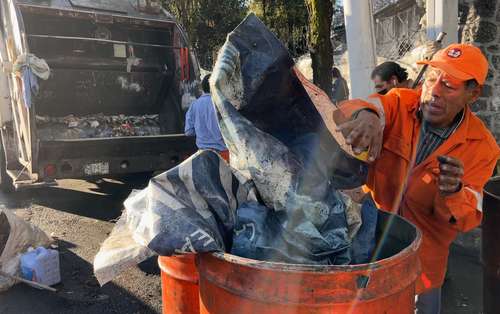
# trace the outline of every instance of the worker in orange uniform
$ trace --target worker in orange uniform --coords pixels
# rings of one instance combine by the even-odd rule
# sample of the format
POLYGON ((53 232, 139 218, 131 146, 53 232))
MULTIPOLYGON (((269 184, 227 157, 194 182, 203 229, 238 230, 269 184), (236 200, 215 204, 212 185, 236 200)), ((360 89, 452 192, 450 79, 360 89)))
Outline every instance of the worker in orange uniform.
POLYGON ((488 62, 479 49, 469 44, 453 44, 438 52, 431 60, 417 62, 429 65, 421 91, 395 88, 385 95, 372 95, 366 101, 358 99, 343 102, 340 109, 350 120, 337 128, 344 134, 356 154, 369 150, 370 170, 365 188, 381 209, 397 213, 415 224, 424 233, 419 255, 423 271, 417 283, 417 313, 440 314, 441 290, 447 266, 449 247, 459 232, 465 232, 479 226, 482 216, 483 187, 490 177, 500 154, 500 150, 494 138, 479 118, 472 113, 469 105, 478 99, 488 71, 488 62))

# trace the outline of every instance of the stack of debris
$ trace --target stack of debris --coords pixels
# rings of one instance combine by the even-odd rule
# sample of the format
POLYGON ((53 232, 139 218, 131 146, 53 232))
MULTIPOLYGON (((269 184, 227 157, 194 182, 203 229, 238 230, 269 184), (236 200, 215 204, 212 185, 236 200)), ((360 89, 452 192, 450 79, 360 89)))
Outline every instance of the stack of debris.
POLYGON ((63 117, 36 116, 37 127, 39 135, 42 140, 56 140, 90 138, 102 138, 132 136, 152 136, 161 134, 159 115, 126 116, 122 114, 118 115, 105 115, 100 113, 94 115, 78 116, 70 115, 63 117))
POLYGON ((358 187, 364 183, 367 173, 367 165, 344 150, 341 133, 332 133, 336 126, 333 120, 335 108, 325 93, 305 80, 301 74, 293 68, 294 62, 285 48, 257 17, 250 15, 229 37, 220 54, 212 75, 211 87, 213 100, 218 113, 220 128, 231 157, 231 166, 212 151, 200 151, 178 166, 152 179, 146 189, 132 194, 125 202, 125 210, 110 236, 103 244, 94 261, 95 274, 100 283, 104 284, 126 268, 156 253, 165 256, 176 254, 220 251, 254 259, 299 264, 342 265, 368 262, 374 248, 377 210, 371 199, 357 205, 339 190, 358 187))

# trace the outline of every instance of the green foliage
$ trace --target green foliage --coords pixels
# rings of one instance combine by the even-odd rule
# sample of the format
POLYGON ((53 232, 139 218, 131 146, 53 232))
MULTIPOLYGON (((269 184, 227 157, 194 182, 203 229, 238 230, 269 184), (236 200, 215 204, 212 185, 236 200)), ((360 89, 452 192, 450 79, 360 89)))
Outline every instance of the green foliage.
POLYGON ((294 56, 298 56, 307 52, 307 33, 308 15, 306 6, 303 0, 251 0, 249 4, 249 11, 254 12, 283 42, 294 56))
POLYGON ((175 16, 187 31, 191 46, 195 49, 202 66, 207 69, 211 69, 218 51, 224 42, 228 33, 232 31, 241 21, 247 13, 254 12, 282 41, 294 57, 299 56, 310 51, 312 59, 314 75, 314 81, 325 90, 329 91, 331 84, 331 66, 333 61, 330 37, 331 16, 333 12, 333 6, 334 0, 162 0, 164 7, 175 16))
POLYGON ((198 57, 202 66, 207 69, 211 69, 217 52, 224 42, 228 33, 232 31, 241 21, 245 17, 247 10, 246 0, 163 0, 164 7, 175 16, 187 31, 189 38, 191 47, 195 49, 198 57))

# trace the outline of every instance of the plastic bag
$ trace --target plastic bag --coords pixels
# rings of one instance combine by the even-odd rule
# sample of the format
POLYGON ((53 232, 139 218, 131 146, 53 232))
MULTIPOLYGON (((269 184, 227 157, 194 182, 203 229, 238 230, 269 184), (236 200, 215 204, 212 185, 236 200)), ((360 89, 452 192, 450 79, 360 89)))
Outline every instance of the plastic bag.
MULTIPOLYGON (((17 275, 19 271, 20 261, 20 255, 26 251, 30 247, 48 246, 52 241, 47 234, 37 227, 30 224, 17 216, 9 210, 0 209, 0 269, 4 272, 11 275, 17 275), (2 228, 8 225, 6 229, 2 228)), ((0 291, 5 291, 15 284, 13 280, 0 276, 0 291)))
POLYGON ((220 51, 211 78, 211 86, 212 98, 220 116, 219 120, 222 134, 231 154, 231 165, 253 179, 268 206, 271 198, 275 198, 281 203, 285 203, 286 193, 295 182, 295 173, 303 168, 289 152, 292 144, 300 137, 314 133, 319 140, 315 148, 315 160, 324 167, 325 175, 331 179, 331 184, 338 189, 348 189, 360 186, 366 181, 367 165, 354 157, 350 146, 346 144, 342 134, 336 131, 336 119, 340 121, 342 116, 323 91, 309 82, 295 69, 293 60, 286 49, 273 33, 254 15, 250 14, 228 37, 226 42, 220 51), (261 182, 271 188, 269 192, 259 188, 261 182))
POLYGON ((200 151, 178 166, 151 179, 147 188, 139 192, 134 192, 125 202, 125 210, 109 237, 104 242, 94 260, 94 272, 100 283, 104 284, 112 279, 125 269, 142 261, 154 254, 169 256, 175 254, 202 252, 225 251, 230 249, 237 207, 248 201, 258 202, 253 184, 232 170, 229 166, 217 153, 210 151, 200 151))
POLYGON ((367 166, 344 151, 338 134, 333 134, 329 106, 333 106, 325 94, 324 99, 318 96, 319 90, 303 80, 293 68, 293 61, 279 41, 254 15, 249 15, 229 36, 220 53, 211 78, 212 97, 217 110, 222 134, 230 152, 231 168, 216 153, 208 151, 199 152, 178 166, 152 179, 146 189, 131 196, 125 203, 125 212, 110 236, 102 246, 94 261, 95 274, 102 285, 110 280, 125 268, 139 262, 154 253, 166 256, 175 254, 219 251, 230 252, 232 248, 240 255, 288 262, 314 264, 348 264, 350 260, 350 243, 356 232, 349 233, 348 223, 355 229, 360 215, 348 218, 343 197, 336 189, 357 187, 363 183, 367 172, 367 166), (243 231, 246 224, 252 224, 258 234, 257 238, 243 231))
POLYGON ((336 188, 355 188, 364 182, 367 172, 367 165, 347 154, 325 123, 325 113, 333 113, 324 106, 334 108, 327 96, 311 98, 311 94, 320 94, 320 90, 310 84, 306 84, 293 68, 293 61, 285 48, 255 15, 251 14, 231 33, 221 50, 211 78, 212 97, 218 112, 221 131, 231 156, 231 165, 253 181, 266 207, 279 211, 286 211, 286 221, 281 221, 286 233, 304 240, 314 254, 322 252, 329 258, 320 259, 310 258, 317 263, 349 263, 348 252, 349 241, 345 206, 336 188), (333 258, 332 251, 337 253, 340 258, 333 258), (317 106, 314 101, 321 103, 317 106))
POLYGON ((367 197, 362 203, 361 210, 361 217, 362 223, 353 238, 350 250, 352 260, 351 264, 362 264, 370 262, 374 252, 376 244, 376 230, 378 218, 378 210, 374 202, 371 197, 367 197))
POLYGON ((233 243, 231 254, 258 260, 297 264, 322 264, 326 265, 333 264, 348 264, 350 260, 349 252, 346 248, 348 244, 334 240, 339 238, 334 234, 337 230, 334 225, 336 221, 335 216, 328 220, 333 226, 326 225, 322 233, 305 219, 301 218, 302 224, 293 229, 287 227, 290 220, 287 211, 275 211, 256 203, 246 203, 237 210, 237 222, 234 230, 233 243))

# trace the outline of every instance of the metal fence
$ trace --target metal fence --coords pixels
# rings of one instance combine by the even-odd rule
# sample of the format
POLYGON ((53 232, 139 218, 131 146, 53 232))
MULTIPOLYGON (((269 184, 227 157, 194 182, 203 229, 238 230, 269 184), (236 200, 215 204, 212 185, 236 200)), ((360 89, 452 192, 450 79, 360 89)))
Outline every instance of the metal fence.
POLYGON ((420 20, 425 12, 424 9, 419 7, 415 1, 381 1, 386 3, 374 14, 374 21, 377 55, 388 59, 395 60, 400 58, 419 44, 424 31, 421 27, 420 20))
POLYGON ((398 2, 398 0, 373 0, 372 2, 373 8, 373 12, 376 12, 385 7, 398 2))

